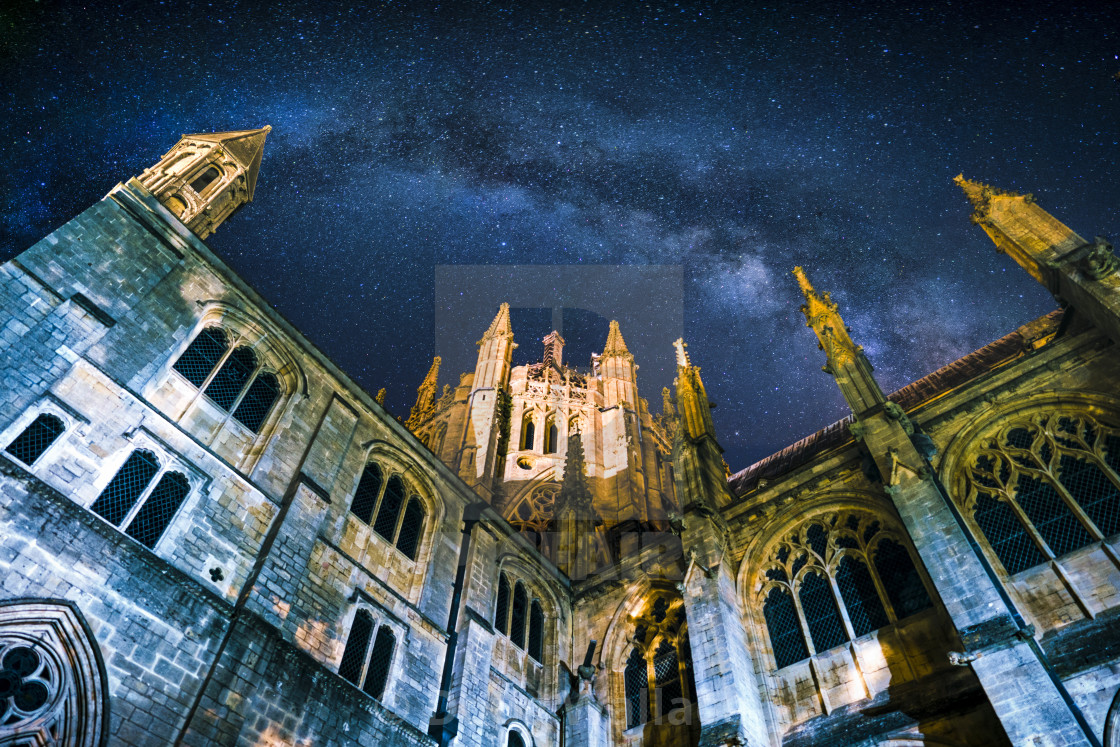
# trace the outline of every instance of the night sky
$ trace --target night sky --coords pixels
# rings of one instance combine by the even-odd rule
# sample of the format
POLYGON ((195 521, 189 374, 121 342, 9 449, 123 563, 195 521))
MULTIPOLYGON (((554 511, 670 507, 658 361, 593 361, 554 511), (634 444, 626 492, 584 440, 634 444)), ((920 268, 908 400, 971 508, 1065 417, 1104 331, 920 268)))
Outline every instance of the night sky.
POLYGON ((830 290, 889 392, 1055 308, 1053 300, 969 222, 969 205, 951 180, 957 173, 1036 196, 1041 205, 1084 236, 1120 237, 1120 182, 1116 174, 1120 118, 1120 13, 1063 3, 994 9, 986 2, 945 2, 909 9, 890 4, 552 3, 542 5, 385 3, 358 10, 326 3, 148 3, 5 3, 0 15, 0 260, 21 251, 155 161, 184 133, 271 126, 255 198, 207 243, 370 393, 387 386, 389 410, 406 416, 433 353, 446 358, 440 382, 456 384, 499 301, 511 301, 520 355, 535 359, 553 318, 564 321, 568 361, 581 367, 606 338, 606 320, 616 317, 640 365, 639 386, 655 411, 673 375, 672 340, 683 333, 717 408, 715 418, 728 463, 736 470, 847 414, 810 329, 804 328, 791 267, 802 263, 819 290, 830 290))

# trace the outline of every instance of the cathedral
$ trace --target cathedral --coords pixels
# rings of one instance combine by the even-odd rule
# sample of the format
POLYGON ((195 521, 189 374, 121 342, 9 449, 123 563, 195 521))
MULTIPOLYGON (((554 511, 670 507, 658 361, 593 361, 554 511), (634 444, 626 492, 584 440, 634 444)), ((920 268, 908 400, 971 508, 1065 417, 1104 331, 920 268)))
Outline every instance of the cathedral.
POLYGON ((726 466, 701 374, 702 353, 675 343, 676 380, 651 411, 620 325, 611 321, 590 360, 565 360, 562 334, 518 341, 507 304, 479 334, 476 366, 441 391, 436 357, 407 416, 396 417, 340 370, 206 245, 205 239, 252 199, 268 133, 268 129, 185 135, 163 158, 0 268, 0 746, 335 745, 434 747, 722 747, 947 746, 1120 747, 1120 264, 1105 239, 1085 240, 1025 196, 957 177, 979 229, 1057 298, 1057 309, 892 394, 884 394, 835 302, 796 267, 806 323, 852 414, 752 465, 726 466), (512 365, 516 346, 539 350, 534 363, 512 365))

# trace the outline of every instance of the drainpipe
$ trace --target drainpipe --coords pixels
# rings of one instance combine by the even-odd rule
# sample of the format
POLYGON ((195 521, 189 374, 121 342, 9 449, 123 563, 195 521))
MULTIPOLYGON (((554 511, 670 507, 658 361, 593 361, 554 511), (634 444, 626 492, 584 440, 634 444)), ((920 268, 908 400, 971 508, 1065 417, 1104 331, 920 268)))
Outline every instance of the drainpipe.
POLYGON ((481 512, 488 505, 484 503, 475 503, 468 506, 464 513, 462 535, 459 558, 447 624, 448 638, 436 710, 429 722, 428 733, 442 747, 447 747, 457 734, 458 728, 458 720, 447 712, 448 701, 454 673, 454 664, 458 635, 457 625, 473 531, 480 519, 481 512))

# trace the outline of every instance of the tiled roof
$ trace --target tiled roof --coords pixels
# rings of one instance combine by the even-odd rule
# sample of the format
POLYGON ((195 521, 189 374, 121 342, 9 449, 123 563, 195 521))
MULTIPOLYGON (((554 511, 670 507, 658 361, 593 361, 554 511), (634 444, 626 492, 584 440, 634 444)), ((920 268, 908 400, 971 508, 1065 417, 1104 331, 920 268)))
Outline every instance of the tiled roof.
MULTIPOLYGON (((1055 333, 1062 319, 1062 310, 1056 310, 977 350, 888 395, 889 399, 907 411, 949 392, 988 372, 1022 356, 1033 347, 1033 343, 1055 333)), ((729 493, 735 498, 755 488, 760 480, 769 480, 780 476, 806 463, 817 455, 852 441, 847 427, 852 419, 850 415, 734 474, 728 480, 729 493)))

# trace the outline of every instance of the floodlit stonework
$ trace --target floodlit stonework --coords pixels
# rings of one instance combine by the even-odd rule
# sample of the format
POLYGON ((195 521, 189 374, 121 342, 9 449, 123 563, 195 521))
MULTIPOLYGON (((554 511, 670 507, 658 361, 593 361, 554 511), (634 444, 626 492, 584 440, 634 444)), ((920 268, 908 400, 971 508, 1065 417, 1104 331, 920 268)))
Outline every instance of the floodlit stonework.
POLYGON ((201 241, 252 198, 269 129, 186 136, 163 158, 0 269, 0 745, 459 745, 466 747, 761 745, 1120 745, 1120 277, 1111 246, 1083 240, 1033 201, 959 178, 977 222, 1003 250, 1061 299, 1062 308, 887 396, 835 304, 797 268, 807 322, 853 415, 739 472, 725 466, 699 368, 678 340, 676 392, 663 391, 656 414, 639 392, 638 367, 616 323, 603 330, 603 350, 587 362, 564 361, 564 338, 549 334, 536 364, 512 366, 515 333, 504 305, 480 337, 477 367, 440 393, 436 358, 407 420, 390 415, 280 316, 201 241))

